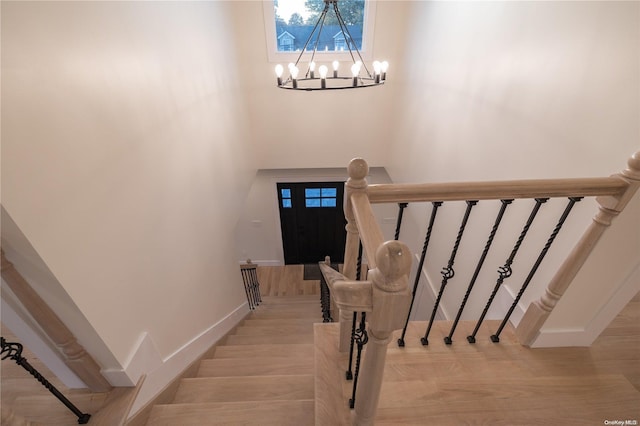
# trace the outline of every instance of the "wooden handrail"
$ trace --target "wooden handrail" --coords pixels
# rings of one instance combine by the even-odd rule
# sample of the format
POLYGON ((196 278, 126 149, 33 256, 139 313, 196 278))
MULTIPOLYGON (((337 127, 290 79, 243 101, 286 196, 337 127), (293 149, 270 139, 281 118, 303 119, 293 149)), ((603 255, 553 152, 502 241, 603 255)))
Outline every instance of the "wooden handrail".
POLYGON ((361 239, 364 251, 367 257, 368 265, 370 269, 376 268, 375 254, 377 250, 384 241, 383 235, 372 209, 371 205, 368 200, 367 194, 362 192, 358 192, 351 195, 352 209, 358 226, 360 238, 361 239))
POLYGON ((612 177, 596 178, 550 179, 497 181, 411 184, 372 184, 367 187, 368 200, 372 203, 413 202, 454 201, 500 199, 511 199, 553 197, 580 197, 614 195, 624 192, 628 185, 626 181, 617 175, 612 177))
POLYGON ((101 374, 99 365, 77 340, 73 334, 57 315, 29 284, 15 268, 13 264, 6 259, 4 250, 1 250, 1 267, 2 277, 25 308, 46 334, 60 350, 64 363, 94 392, 105 392, 111 390, 112 386, 101 374))

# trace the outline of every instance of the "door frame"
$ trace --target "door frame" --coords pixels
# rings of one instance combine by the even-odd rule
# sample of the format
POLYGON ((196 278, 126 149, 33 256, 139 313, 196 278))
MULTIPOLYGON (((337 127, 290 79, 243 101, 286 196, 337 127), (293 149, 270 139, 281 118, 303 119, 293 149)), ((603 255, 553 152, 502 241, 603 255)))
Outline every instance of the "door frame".
POLYGON ((337 182, 339 181, 346 182, 348 178, 345 170, 342 174, 337 174, 333 176, 327 175, 313 175, 313 174, 294 176, 275 176, 271 177, 270 187, 271 187, 272 206, 275 221, 274 226, 277 231, 276 242, 278 249, 277 248, 279 266, 285 265, 281 223, 280 222, 280 214, 278 194, 277 183, 295 183, 318 182, 337 182))

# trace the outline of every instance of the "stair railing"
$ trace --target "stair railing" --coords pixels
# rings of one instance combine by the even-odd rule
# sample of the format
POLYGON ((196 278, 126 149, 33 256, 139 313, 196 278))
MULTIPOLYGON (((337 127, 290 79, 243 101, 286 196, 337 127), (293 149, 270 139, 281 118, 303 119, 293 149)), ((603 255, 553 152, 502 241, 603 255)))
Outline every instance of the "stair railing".
POLYGON ((60 350, 63 362, 94 392, 106 392, 112 389, 111 385, 101 374, 100 367, 94 359, 84 348, 69 329, 15 268, 11 262, 6 259, 3 249, 1 255, 1 266, 2 278, 25 308, 46 334, 60 350))
MULTIPOLYGON (((561 197, 568 199, 568 204, 520 290, 515 301, 496 334, 491 337, 494 342, 499 340, 500 333, 575 203, 584 197, 595 197, 600 206, 599 211, 592 223, 546 288, 545 293, 539 300, 530 304, 516 331, 521 343, 531 344, 556 304, 587 259, 593 248, 614 217, 622 211, 640 186, 640 151, 629 159, 627 169, 612 177, 420 184, 367 184, 368 164, 362 159, 358 158, 351 161, 348 168, 349 177, 345 185, 345 211, 347 235, 345 249, 343 275, 321 264, 335 302, 340 308, 339 351, 349 351, 353 311, 367 312, 369 345, 364 357, 361 384, 357 389, 354 423, 360 425, 373 424, 381 384, 385 353, 392 331, 400 329, 406 324, 424 259, 432 224, 428 231, 413 292, 408 287, 408 277, 411 265, 411 251, 400 241, 383 242, 383 235, 374 215, 371 203, 400 203, 433 202, 432 222, 439 206, 446 201, 466 201, 467 208, 447 266, 443 270, 443 279, 438 299, 441 297, 448 280, 454 276, 453 266, 458 246, 471 210, 480 200, 501 200, 502 206, 457 316, 459 318, 506 208, 515 199, 536 199, 536 211, 548 198, 561 197), (356 281, 359 247, 361 243, 370 268, 369 281, 356 281)), ((499 283, 510 275, 510 264, 531 222, 528 222, 505 265, 500 270, 499 283)), ((444 343, 450 344, 455 325, 444 343)), ((428 344, 428 329, 421 343, 428 344)), ((399 346, 404 346, 404 328, 399 346)), ((473 344, 476 332, 467 339, 473 344)), ((401 231, 397 228, 396 239, 401 231)))
POLYGON ((250 310, 253 310, 262 302, 259 282, 257 274, 257 264, 252 263, 251 259, 247 259, 246 263, 240 265, 243 282, 246 295, 250 310))

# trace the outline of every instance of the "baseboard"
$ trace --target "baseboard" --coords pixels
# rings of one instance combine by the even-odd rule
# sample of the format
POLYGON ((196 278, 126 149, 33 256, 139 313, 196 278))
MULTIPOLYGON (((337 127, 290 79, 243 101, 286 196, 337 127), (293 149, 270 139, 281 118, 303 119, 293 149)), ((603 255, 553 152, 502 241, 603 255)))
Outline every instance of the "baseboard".
POLYGON ((225 317, 170 355, 159 362, 157 352, 153 354, 155 346, 149 336, 142 336, 136 352, 129 363, 125 371, 117 372, 111 371, 107 377, 111 379, 127 377, 131 381, 131 374, 138 374, 147 359, 156 368, 147 368, 146 378, 131 409, 131 415, 134 415, 152 400, 176 378, 182 374, 188 367, 198 360, 214 345, 239 323, 243 320, 250 311, 247 303, 244 302, 225 317))
POLYGON ((618 289, 594 316, 590 322, 583 328, 561 329, 541 329, 536 340, 532 343, 531 347, 537 348, 552 347, 590 346, 618 314, 627 304, 640 290, 640 262, 632 270, 625 279, 623 283, 618 289))

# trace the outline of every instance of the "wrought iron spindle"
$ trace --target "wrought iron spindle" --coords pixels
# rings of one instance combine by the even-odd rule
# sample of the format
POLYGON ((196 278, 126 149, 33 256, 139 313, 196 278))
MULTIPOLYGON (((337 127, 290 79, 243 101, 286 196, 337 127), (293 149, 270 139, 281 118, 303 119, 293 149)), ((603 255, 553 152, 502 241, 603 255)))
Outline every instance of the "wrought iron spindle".
MULTIPOLYGON (((353 375, 352 370, 354 349, 356 337, 357 312, 353 313, 350 345, 348 369, 345 374, 346 376, 346 380, 353 380, 353 375)), ((360 240, 356 269, 356 281, 359 281, 361 279, 361 275, 363 250, 362 242, 360 240)))
POLYGON ((258 279, 257 274, 257 268, 250 269, 251 286, 254 296, 254 305, 258 306, 262 301, 260 292, 260 288, 258 279))
POLYGON ((253 303, 253 298, 250 289, 249 279, 248 278, 246 269, 241 269, 241 272, 246 295, 250 310, 254 310, 255 308, 254 304, 253 303))
POLYGON ((0 337, 1 355, 0 359, 3 360, 10 358, 32 375, 37 380, 70 410, 78 417, 78 424, 84 424, 88 423, 92 415, 81 411, 72 403, 56 388, 45 378, 22 356, 23 346, 22 344, 18 343, 7 342, 4 337, 0 337))
POLYGON ((331 299, 330 290, 323 275, 321 274, 320 282, 321 298, 321 306, 323 317, 323 323, 333 322, 333 318, 331 316, 331 305, 330 301, 331 299))
POLYGON ((513 248, 510 255, 503 266, 498 269, 499 276, 492 292, 474 329, 473 333, 469 336, 467 336, 467 341, 470 343, 475 343, 476 341, 475 337, 500 287, 506 278, 509 278, 512 274, 511 264, 512 264, 521 245, 542 204, 549 200, 547 198, 535 198, 536 202, 520 234, 518 239, 513 248))
POLYGON ((578 202, 584 197, 569 197, 569 201, 563 213, 541 252, 520 289, 515 299, 506 315, 495 334, 490 336, 491 340, 495 343, 499 342, 499 336, 520 299, 536 272, 538 268, 567 218, 576 202, 578 202))
POLYGON ((477 200, 467 200, 467 207, 457 235, 456 240, 449 259, 448 264, 441 272, 443 277, 437 298, 435 302, 427 329, 424 336, 421 340, 422 345, 428 345, 428 336, 432 327, 438 307, 448 280, 452 278, 455 274, 453 267, 458 248, 464 232, 471 210, 478 202, 477 200))
POLYGON ((410 307, 401 336, 398 340, 397 343, 399 347, 404 347, 405 343, 404 339, 408 325, 409 319, 415 298, 416 293, 425 259, 427 250, 435 220, 438 208, 443 204, 441 201, 431 203, 433 205, 430 219, 422 250, 421 256, 415 277, 410 307))
POLYGON ((355 406, 356 391, 358 379, 362 352, 364 345, 366 345, 368 341, 368 334, 366 330, 366 312, 361 312, 360 323, 359 327, 355 333, 355 338, 357 345, 357 354, 355 371, 355 375, 353 381, 352 397, 349 401, 349 405, 352 410, 355 406))
POLYGON ((445 344, 452 344, 452 338, 458 323, 474 285, 481 270, 496 233, 498 229, 507 207, 513 202, 513 199, 508 199, 506 200, 501 200, 501 207, 496 218, 493 226, 473 275, 467 289, 449 334, 448 336, 444 337, 445 344))
POLYGON ((408 206, 408 203, 398 203, 399 210, 397 220, 395 232, 394 236, 394 240, 398 241, 399 237, 402 224, 403 216, 404 209, 408 206))

